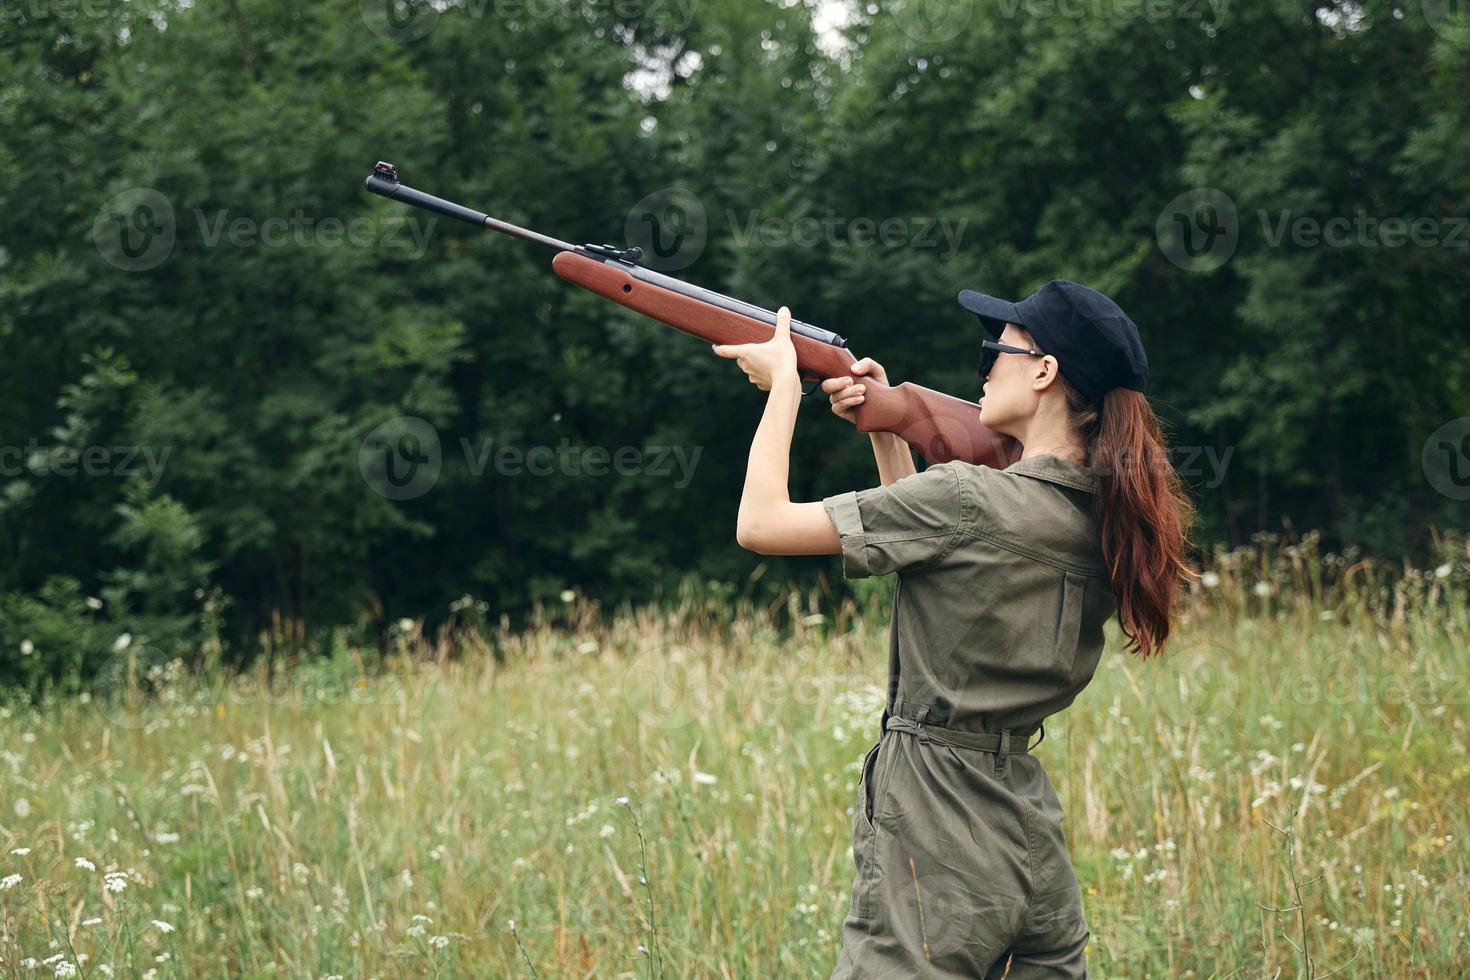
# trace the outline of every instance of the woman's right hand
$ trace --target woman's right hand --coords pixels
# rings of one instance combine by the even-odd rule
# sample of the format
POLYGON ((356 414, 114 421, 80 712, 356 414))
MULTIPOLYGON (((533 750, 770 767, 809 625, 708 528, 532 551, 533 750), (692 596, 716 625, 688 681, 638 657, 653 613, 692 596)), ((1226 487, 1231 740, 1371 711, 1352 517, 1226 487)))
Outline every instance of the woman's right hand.
POLYGON ((828 378, 821 383, 822 391, 829 393, 832 410, 838 417, 855 424, 855 408, 864 402, 865 387, 860 380, 865 377, 887 385, 887 377, 884 368, 874 360, 865 357, 853 365, 851 376, 828 378))

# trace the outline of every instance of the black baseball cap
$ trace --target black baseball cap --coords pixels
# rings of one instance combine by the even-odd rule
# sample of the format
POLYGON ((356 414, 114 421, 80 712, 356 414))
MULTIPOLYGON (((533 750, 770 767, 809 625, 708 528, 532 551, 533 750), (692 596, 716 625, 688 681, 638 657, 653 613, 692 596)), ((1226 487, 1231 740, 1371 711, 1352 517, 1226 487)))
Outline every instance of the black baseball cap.
POLYGON ((1027 329, 1043 351, 1056 357, 1061 373, 1071 385, 1094 403, 1100 403, 1105 392, 1117 386, 1145 393, 1149 369, 1137 326, 1110 298, 1095 289, 1067 280, 1052 280, 1028 297, 1015 303, 967 289, 957 294, 960 305, 977 316, 989 333, 998 340, 1007 322, 1027 329))

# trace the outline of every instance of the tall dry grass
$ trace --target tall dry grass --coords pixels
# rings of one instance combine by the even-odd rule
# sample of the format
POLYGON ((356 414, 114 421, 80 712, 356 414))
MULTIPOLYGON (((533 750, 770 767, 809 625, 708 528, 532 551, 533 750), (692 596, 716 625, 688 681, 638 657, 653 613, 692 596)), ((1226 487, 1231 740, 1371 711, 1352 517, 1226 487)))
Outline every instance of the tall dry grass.
MULTIPOLYGON (((425 638, 408 622, 383 660, 350 650, 232 678, 219 669, 158 665, 92 698, 0 707, 0 976, 285 976, 824 977, 834 962, 852 879, 850 835, 858 762, 876 736, 886 658, 886 602, 832 606, 820 591, 759 608, 717 589, 691 586, 675 608, 607 611, 580 599, 540 610, 533 627, 425 638)), ((1096 977, 1279 977, 1461 977, 1470 972, 1466 725, 1470 560, 1463 539, 1441 542, 1441 560, 1427 570, 1388 568, 1352 555, 1320 555, 1311 535, 1216 554, 1164 659, 1143 663, 1109 651, 1091 687, 1051 724, 1039 753, 1057 786, 1094 936, 1088 955, 1096 977)))

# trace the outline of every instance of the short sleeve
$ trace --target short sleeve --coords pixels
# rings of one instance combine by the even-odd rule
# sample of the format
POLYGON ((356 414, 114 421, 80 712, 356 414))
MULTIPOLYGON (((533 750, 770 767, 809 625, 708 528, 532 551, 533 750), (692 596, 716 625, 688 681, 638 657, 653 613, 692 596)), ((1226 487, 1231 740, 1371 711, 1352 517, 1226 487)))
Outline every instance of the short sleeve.
POLYGON ((822 504, 840 534, 843 575, 850 579, 917 569, 939 560, 952 549, 969 516, 964 482, 955 462, 939 464, 886 485, 824 497, 822 504))

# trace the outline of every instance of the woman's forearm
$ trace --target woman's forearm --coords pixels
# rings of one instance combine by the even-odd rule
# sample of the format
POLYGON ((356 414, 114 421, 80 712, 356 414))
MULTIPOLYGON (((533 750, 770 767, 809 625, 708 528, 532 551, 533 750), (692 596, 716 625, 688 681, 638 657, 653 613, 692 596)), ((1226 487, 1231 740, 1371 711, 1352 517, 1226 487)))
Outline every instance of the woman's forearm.
POLYGON ((763 415, 752 441, 738 517, 739 526, 749 529, 756 528, 777 509, 789 503, 789 461, 792 436, 801 398, 800 382, 793 374, 790 379, 778 379, 771 387, 763 415))
POLYGON ((891 432, 874 431, 869 433, 878 467, 881 484, 886 486, 897 480, 917 472, 908 444, 891 432))

